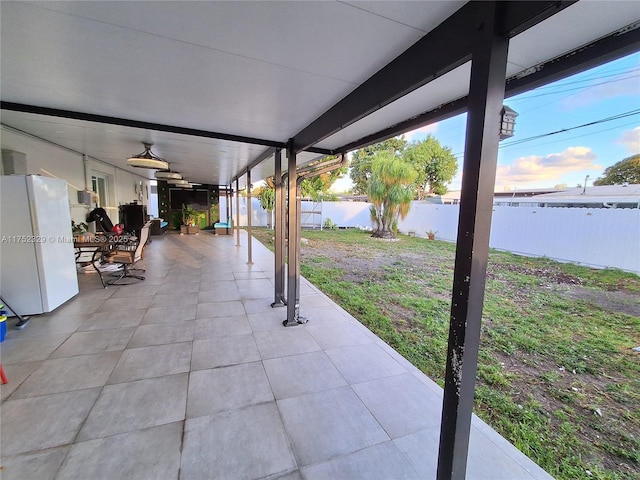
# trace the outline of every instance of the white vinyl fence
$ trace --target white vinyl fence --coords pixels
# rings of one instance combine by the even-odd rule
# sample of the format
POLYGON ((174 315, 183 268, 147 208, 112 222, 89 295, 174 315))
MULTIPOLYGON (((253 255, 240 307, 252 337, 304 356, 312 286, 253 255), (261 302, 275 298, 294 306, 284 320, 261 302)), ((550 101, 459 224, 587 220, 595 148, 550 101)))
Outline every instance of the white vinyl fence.
MULTIPOLYGON (((535 208, 523 207, 495 206, 493 212, 490 247, 528 256, 542 256, 561 261, 601 268, 615 268, 640 274, 640 209, 535 208)), ((458 205, 437 205, 415 200, 407 217, 398 223, 401 233, 412 233, 419 237, 425 237, 428 230, 437 231, 435 239, 456 242, 459 209, 458 205)), ((327 218, 340 227, 371 228, 369 209, 370 204, 365 202, 322 202, 322 225, 327 218)), ((252 221, 253 226, 266 226, 268 215, 254 198, 252 221)), ((246 225, 246 200, 241 198, 241 225, 246 225)))
MULTIPOLYGON (((542 256, 561 261, 601 268, 616 268, 640 274, 640 209, 537 208, 494 206, 489 247, 529 256, 542 256)), ((437 205, 413 202, 409 215, 399 223, 399 230, 404 233, 414 231, 417 236, 424 237, 429 229, 437 231, 436 238, 452 242, 456 241, 459 205, 437 205)))

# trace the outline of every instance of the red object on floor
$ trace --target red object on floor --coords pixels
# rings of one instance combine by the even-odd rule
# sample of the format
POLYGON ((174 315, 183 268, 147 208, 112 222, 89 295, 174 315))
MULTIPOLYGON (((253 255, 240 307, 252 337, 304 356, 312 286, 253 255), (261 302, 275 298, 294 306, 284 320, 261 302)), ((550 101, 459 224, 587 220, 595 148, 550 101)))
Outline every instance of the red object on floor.
POLYGON ((2 382, 2 384, 4 384, 8 383, 8 381, 4 371, 1 364, 0 365, 0 378, 2 382))

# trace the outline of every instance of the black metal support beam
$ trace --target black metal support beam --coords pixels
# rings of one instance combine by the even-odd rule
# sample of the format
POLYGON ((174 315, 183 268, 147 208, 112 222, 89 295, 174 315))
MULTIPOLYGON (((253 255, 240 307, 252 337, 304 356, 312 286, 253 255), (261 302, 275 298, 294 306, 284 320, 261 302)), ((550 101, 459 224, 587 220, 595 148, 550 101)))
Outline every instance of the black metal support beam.
POLYGON ((510 97, 565 78, 640 51, 640 24, 637 22, 628 28, 605 37, 551 60, 535 66, 528 72, 507 79, 505 96, 510 97))
POLYGON ((116 117, 92 114, 81 112, 8 102, 2 101, 0 104, 0 109, 57 117, 74 119, 84 121, 122 126, 173 133, 179 134, 237 142, 283 148, 284 143, 266 139, 203 130, 149 122, 127 119, 116 117))
POLYGON ((504 94, 508 47, 508 39, 500 35, 497 20, 503 15, 501 2, 482 2, 483 22, 473 38, 474 45, 470 84, 469 105, 456 252, 443 406, 437 472, 437 480, 465 479, 474 395, 488 254, 501 115, 504 94))
MULTIPOLYGON (((293 137, 293 149, 297 152, 307 149, 336 132, 461 65, 469 59, 474 45, 474 34, 482 20, 483 2, 469 2, 341 100, 313 122, 293 137)), ((507 36, 516 34, 551 16, 575 2, 571 1, 508 1, 503 3, 503 12, 498 24, 498 31, 507 36)))
POLYGON ((247 197, 246 195, 247 203, 247 221, 248 243, 247 241, 248 249, 248 258, 247 265, 253 265, 252 254, 252 201, 251 192, 252 188, 251 179, 251 170, 247 168, 247 197))
POLYGON ((285 213, 286 209, 285 194, 282 176, 282 157, 280 149, 276 149, 274 161, 275 161, 275 172, 274 176, 275 192, 275 203, 274 207, 275 213, 275 223, 274 227, 275 239, 275 254, 274 273, 275 273, 274 302, 270 305, 273 307, 280 307, 286 305, 285 294, 285 260, 284 256, 285 234, 285 213))
POLYGON ((236 247, 241 247, 240 236, 240 197, 239 180, 240 179, 236 178, 236 219, 235 226, 237 238, 236 247))
POLYGON ((288 172, 287 176, 288 186, 288 206, 287 215, 288 245, 287 252, 288 262, 287 285, 287 319, 282 322, 285 327, 296 326, 306 322, 299 316, 300 278, 300 229, 301 223, 299 203, 300 192, 297 172, 296 159, 296 153, 292 147, 292 142, 289 142, 289 147, 287 148, 288 166, 288 172))
MULTIPOLYGON (((509 98, 514 96, 582 72, 634 53, 640 50, 640 27, 632 25, 628 28, 601 39, 551 60, 532 67, 529 72, 520 73, 506 80, 505 98, 509 98)), ((407 120, 398 123, 337 148, 336 151, 353 151, 424 126, 432 123, 441 121, 467 111, 469 98, 465 96, 432 109, 407 120)))

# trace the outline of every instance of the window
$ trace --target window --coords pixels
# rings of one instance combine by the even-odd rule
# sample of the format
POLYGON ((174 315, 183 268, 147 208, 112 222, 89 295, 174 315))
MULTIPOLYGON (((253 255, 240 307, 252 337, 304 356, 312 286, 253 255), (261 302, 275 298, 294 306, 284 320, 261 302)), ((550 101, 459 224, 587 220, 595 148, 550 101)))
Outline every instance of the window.
POLYGON ((108 195, 108 185, 106 176, 97 174, 92 176, 92 188, 93 192, 97 194, 96 207, 100 207, 104 208, 108 206, 109 202, 108 195))

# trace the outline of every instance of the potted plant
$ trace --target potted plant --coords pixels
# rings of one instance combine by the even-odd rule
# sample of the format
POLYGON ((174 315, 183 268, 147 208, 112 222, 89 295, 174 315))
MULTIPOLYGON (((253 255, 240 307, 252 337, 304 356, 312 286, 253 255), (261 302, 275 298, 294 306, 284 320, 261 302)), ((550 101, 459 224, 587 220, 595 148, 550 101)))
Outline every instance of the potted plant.
POLYGON ((434 240, 437 233, 437 231, 430 230, 426 232, 427 236, 429 240, 434 240))
POLYGON ((200 229, 198 222, 203 215, 204 214, 193 208, 187 206, 183 203, 182 210, 182 217, 181 234, 187 233, 188 234, 197 234, 200 229))

